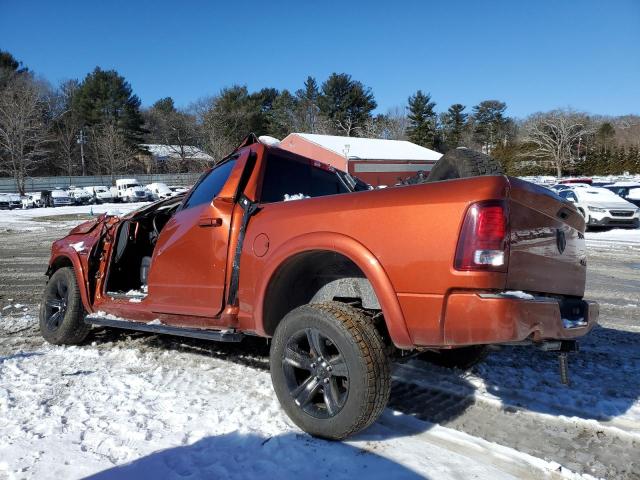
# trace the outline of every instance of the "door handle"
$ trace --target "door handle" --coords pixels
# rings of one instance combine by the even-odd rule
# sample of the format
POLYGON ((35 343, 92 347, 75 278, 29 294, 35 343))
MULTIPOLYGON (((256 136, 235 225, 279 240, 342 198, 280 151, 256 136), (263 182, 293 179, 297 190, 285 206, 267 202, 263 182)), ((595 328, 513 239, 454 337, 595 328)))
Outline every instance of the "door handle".
POLYGON ((218 227, 222 225, 222 218, 200 218, 198 224, 201 227, 218 227))

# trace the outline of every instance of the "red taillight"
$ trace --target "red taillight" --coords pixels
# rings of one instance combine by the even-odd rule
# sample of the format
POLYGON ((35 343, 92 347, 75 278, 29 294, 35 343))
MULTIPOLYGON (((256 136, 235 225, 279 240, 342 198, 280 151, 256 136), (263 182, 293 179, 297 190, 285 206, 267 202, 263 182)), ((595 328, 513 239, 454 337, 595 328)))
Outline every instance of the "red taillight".
POLYGON ((475 270, 506 271, 509 245, 508 238, 508 214, 505 202, 499 201, 486 201, 473 204, 468 208, 459 239, 454 263, 455 269, 464 271, 475 270))

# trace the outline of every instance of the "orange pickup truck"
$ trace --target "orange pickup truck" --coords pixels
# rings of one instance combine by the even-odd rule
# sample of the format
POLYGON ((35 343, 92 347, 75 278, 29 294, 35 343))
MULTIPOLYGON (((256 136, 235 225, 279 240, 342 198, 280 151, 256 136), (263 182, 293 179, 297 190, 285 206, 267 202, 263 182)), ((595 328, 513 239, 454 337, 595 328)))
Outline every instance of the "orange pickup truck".
MULTIPOLYGON (((202 176, 189 193, 152 203, 123 217, 102 215, 73 229, 65 238, 54 242, 40 314, 40 328, 45 340, 58 345, 82 343, 93 325, 235 342, 248 335, 272 337, 270 360, 274 389, 283 408, 295 423, 311 434, 330 439, 344 438, 374 423, 386 405, 390 389, 390 352, 398 349, 437 352, 454 363, 479 360, 487 344, 533 343, 563 352, 594 326, 598 316, 598 304, 583 301, 586 270, 584 219, 573 206, 542 187, 501 175, 476 176, 373 191, 349 174, 249 137, 238 149, 202 176)), ((455 177, 450 170, 442 178, 455 177)))

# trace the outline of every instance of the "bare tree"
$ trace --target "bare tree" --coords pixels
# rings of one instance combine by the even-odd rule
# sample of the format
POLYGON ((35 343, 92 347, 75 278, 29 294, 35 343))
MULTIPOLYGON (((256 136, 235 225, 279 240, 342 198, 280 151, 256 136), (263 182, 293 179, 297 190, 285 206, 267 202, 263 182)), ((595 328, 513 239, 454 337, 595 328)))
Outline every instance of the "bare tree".
POLYGON ((408 119, 403 107, 395 107, 395 108, 389 109, 386 115, 386 127, 385 138, 396 140, 406 140, 406 134, 408 126, 408 119))
POLYGON ((190 106, 190 111, 195 115, 199 141, 205 152, 212 156, 214 160, 214 164, 220 161, 232 151, 237 145, 237 139, 229 137, 226 133, 229 129, 238 129, 244 120, 238 116, 233 116, 224 118, 216 113, 216 105, 217 97, 207 97, 199 100, 190 106))
POLYGON ((63 113, 61 118, 54 125, 53 130, 57 146, 59 151, 60 159, 64 161, 64 168, 65 172, 68 176, 72 176, 77 163, 76 153, 78 144, 78 135, 80 131, 80 125, 73 121, 73 114, 68 111, 63 113))
POLYGON ((24 195, 26 179, 42 162, 47 151, 47 145, 50 140, 49 129, 46 120, 46 102, 43 98, 42 86, 35 82, 29 74, 15 74, 7 82, 6 86, 0 92, 0 172, 13 177, 20 193, 24 195))
POLYGON ((640 147, 640 116, 636 115, 627 115, 611 119, 615 129, 615 136, 617 144, 623 146, 629 146, 640 147))
POLYGON ((581 113, 570 110, 555 110, 550 112, 531 115, 524 124, 524 141, 536 147, 525 155, 548 160, 555 166, 558 178, 562 176, 563 169, 572 162, 572 152, 579 143, 585 141, 587 137, 594 133, 595 128, 586 114, 581 113))
POLYGON ((67 175, 72 176, 74 172, 74 168, 78 165, 78 154, 79 136, 82 126, 80 120, 77 115, 73 110, 71 105, 73 96, 77 90, 78 86, 78 82, 74 80, 70 80, 63 83, 51 98, 51 104, 49 109, 52 115, 52 134, 56 149, 56 167, 65 172, 67 175))
POLYGON ((115 174, 129 170, 134 162, 136 151, 127 141, 126 137, 112 121, 92 129, 92 143, 96 155, 100 164, 106 172, 111 177, 112 185, 115 181, 115 174))
POLYGON ((357 136, 357 132, 361 130, 362 126, 358 125, 357 124, 352 116, 347 116, 342 119, 334 119, 334 123, 338 133, 348 137, 353 136, 357 136))

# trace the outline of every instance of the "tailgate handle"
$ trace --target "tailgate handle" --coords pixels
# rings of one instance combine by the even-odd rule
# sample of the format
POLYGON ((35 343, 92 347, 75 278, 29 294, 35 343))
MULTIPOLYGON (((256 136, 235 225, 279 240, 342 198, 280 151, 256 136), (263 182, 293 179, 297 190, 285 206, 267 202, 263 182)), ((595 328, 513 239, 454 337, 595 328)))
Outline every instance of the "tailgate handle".
POLYGON ((201 227, 218 227, 222 225, 222 219, 220 218, 200 218, 198 224, 201 227))

